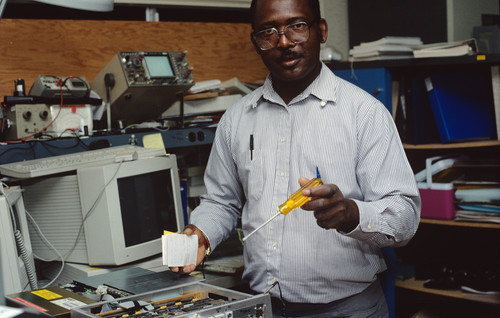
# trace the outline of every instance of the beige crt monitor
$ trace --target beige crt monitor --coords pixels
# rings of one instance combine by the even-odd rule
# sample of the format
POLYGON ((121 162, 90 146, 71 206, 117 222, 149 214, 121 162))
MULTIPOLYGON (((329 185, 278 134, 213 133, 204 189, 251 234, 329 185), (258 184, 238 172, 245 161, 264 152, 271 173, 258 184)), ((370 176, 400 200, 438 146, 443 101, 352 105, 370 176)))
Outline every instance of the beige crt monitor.
POLYGON ((109 86, 109 100, 111 107, 111 118, 113 122, 121 120, 127 123, 138 123, 144 121, 156 119, 176 101, 179 93, 186 91, 195 84, 192 74, 192 70, 186 58, 186 52, 141 52, 119 51, 101 71, 91 83, 91 88, 104 100, 108 103, 107 90, 109 86), (115 81, 110 81, 111 76, 115 81))

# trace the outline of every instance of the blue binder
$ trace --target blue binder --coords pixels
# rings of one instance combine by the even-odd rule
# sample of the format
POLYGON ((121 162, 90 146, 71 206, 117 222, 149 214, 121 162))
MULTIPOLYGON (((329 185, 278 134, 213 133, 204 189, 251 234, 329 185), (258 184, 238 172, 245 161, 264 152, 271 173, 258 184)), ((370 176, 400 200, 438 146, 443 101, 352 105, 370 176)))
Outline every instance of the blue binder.
POLYGON ((434 74, 424 79, 429 98, 442 143, 476 140, 485 140, 495 138, 497 133, 493 103, 491 92, 491 81, 488 82, 484 74, 473 72, 450 72, 434 74))
POLYGON ((411 75, 406 81, 408 82, 402 84, 407 86, 405 89, 406 93, 407 113, 407 143, 418 145, 419 144, 440 143, 441 141, 439 132, 435 121, 433 112, 426 90, 424 76, 419 74, 411 75))

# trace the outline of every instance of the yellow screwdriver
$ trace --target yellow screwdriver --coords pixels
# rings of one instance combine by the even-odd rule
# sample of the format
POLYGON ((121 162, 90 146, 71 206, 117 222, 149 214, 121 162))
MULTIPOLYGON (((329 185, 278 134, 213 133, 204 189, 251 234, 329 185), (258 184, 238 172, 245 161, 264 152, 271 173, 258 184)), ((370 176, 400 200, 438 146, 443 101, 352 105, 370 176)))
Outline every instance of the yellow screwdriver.
POLYGON ((241 239, 244 243, 249 237, 262 228, 281 214, 286 215, 291 211, 302 206, 307 202, 310 201, 311 197, 304 196, 302 193, 304 189, 314 187, 323 184, 323 183, 320 177, 318 177, 311 180, 306 184, 294 193, 282 204, 278 207, 279 211, 265 222, 250 233, 241 239))

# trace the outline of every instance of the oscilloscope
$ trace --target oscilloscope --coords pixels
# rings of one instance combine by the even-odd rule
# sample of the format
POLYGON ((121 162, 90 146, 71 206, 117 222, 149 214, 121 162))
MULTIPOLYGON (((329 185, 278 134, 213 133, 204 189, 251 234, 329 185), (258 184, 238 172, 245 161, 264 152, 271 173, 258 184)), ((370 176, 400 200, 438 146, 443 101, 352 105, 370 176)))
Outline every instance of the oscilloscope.
POLYGON ((186 58, 187 51, 169 52, 171 51, 155 52, 119 51, 101 71, 91 83, 91 88, 105 100, 111 104, 111 117, 113 121, 120 120, 127 122, 139 122, 156 119, 176 101, 178 94, 187 90, 195 84, 192 74, 192 70, 186 58))

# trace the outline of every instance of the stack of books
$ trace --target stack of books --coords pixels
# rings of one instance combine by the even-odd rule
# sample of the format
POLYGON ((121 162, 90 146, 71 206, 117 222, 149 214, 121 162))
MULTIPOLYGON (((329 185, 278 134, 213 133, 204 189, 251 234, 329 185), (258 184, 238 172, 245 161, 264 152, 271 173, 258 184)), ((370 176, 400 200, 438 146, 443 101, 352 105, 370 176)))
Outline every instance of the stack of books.
POLYGON ((370 42, 364 42, 359 45, 353 47, 349 52, 351 61, 387 60, 388 59, 398 59, 413 58, 413 48, 423 44, 420 37, 389 36, 387 36, 378 40, 370 42))
POLYGON ((455 195, 457 206, 457 212, 454 220, 500 223, 500 183, 482 182, 484 183, 457 183, 455 195))
POLYGON ((500 223, 500 160, 496 159, 483 159, 472 159, 461 161, 457 161, 454 165, 455 173, 461 176, 453 182, 456 189, 455 194, 455 202, 457 209, 455 220, 477 222, 485 222, 500 223))

